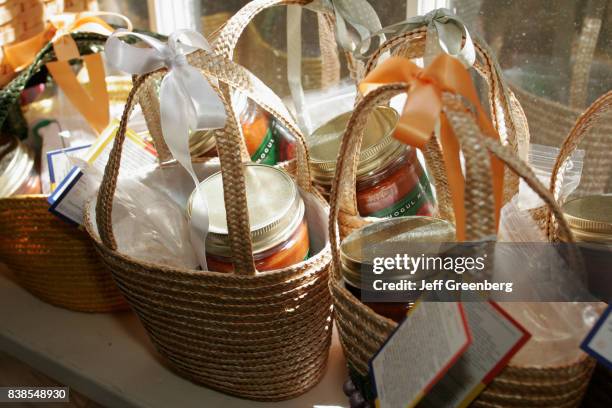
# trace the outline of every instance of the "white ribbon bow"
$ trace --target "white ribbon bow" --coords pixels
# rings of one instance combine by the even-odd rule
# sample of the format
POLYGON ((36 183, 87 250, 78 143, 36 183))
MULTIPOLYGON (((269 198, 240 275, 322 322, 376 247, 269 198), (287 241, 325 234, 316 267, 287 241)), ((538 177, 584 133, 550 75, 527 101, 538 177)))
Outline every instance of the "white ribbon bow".
POLYGON ((199 181, 192 165, 189 144, 190 131, 224 128, 226 120, 226 112, 222 101, 217 93, 199 70, 188 64, 186 55, 198 49, 210 51, 211 47, 202 35, 192 30, 179 30, 171 34, 166 44, 150 36, 118 29, 108 39, 105 46, 105 53, 110 64, 122 71, 132 74, 143 74, 165 67, 169 70, 162 80, 160 90, 160 102, 161 124, 164 140, 173 156, 192 177, 196 187, 190 222, 190 230, 191 240, 202 268, 206 270, 205 242, 209 226, 207 198, 199 189, 199 181), (146 43, 148 48, 137 47, 121 41, 120 37, 134 36, 146 43))
POLYGON ((422 27, 427 27, 427 38, 424 58, 426 65, 441 51, 459 59, 466 67, 470 67, 474 64, 476 57, 474 44, 466 26, 462 20, 448 9, 440 8, 421 16, 416 16, 399 23, 388 26, 372 35, 356 49, 355 53, 359 58, 368 59, 374 50, 384 42, 384 33, 394 37, 406 32, 422 27), (379 37, 379 41, 375 43, 373 48, 371 40, 375 37, 379 37))

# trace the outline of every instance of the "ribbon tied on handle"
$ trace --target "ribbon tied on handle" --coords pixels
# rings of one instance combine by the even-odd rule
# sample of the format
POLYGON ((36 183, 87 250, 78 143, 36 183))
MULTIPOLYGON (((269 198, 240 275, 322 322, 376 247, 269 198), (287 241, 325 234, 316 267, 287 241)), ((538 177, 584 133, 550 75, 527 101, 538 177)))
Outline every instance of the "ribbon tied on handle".
POLYGON ((98 17, 105 16, 109 16, 121 19, 126 23, 126 27, 130 30, 132 29, 132 22, 126 17, 117 13, 97 11, 99 12, 67 13, 59 14, 52 17, 47 21, 45 29, 41 32, 23 41, 17 43, 6 45, 2 47, 2 61, 1 63, 2 71, 0 79, 0 85, 3 86, 17 73, 32 64, 38 54, 49 41, 54 42, 54 49, 56 40, 67 34, 82 31, 94 32, 106 35, 109 35, 114 29, 98 17))
POLYGON ((189 146, 189 136, 191 131, 224 128, 226 121, 226 112, 221 98, 212 86, 199 70, 189 64, 186 57, 190 53, 198 49, 210 51, 211 47, 203 35, 191 30, 179 30, 171 34, 166 44, 150 36, 118 30, 107 39, 105 50, 109 63, 118 69, 131 74, 142 75, 165 67, 169 71, 162 80, 160 90, 160 100, 161 126, 164 140, 173 156, 177 161, 191 176, 195 184, 195 192, 190 221, 190 232, 191 240, 202 268, 206 270, 205 242, 209 227, 207 199, 199 187, 199 181, 192 164, 189 146), (120 40, 124 36, 135 36, 150 47, 145 48, 134 46, 120 40))
MULTIPOLYGON (((375 32, 382 30, 381 22, 374 8, 365 0, 316 0, 303 7, 312 11, 320 13, 332 13, 335 17, 335 38, 338 45, 347 52, 354 53, 361 44, 368 43, 368 38, 375 32)), ((287 15, 287 75, 289 87, 294 104, 298 123, 302 131, 307 134, 311 131, 311 122, 307 112, 303 87, 301 67, 302 61, 302 51, 301 6, 289 5, 287 15)))
POLYGON ((365 59, 369 58, 372 54, 384 41, 384 35, 388 34, 392 37, 423 27, 427 27, 427 37, 424 57, 425 65, 429 65, 441 51, 460 60, 466 67, 471 67, 474 63, 476 58, 475 47, 468 29, 462 20, 448 9, 440 8, 423 15, 412 17, 404 21, 388 26, 373 34, 356 49, 355 54, 358 58, 365 59), (370 40, 375 37, 380 39, 374 43, 370 40))
POLYGON ((335 35, 338 45, 348 52, 354 53, 360 45, 366 43, 372 34, 382 31, 382 26, 379 18, 373 7, 369 4, 367 0, 317 0, 305 6, 307 8, 316 11, 322 11, 333 12, 335 19, 335 35))
POLYGON ((94 53, 81 57, 77 44, 70 34, 76 32, 89 32, 109 36, 114 29, 99 17, 109 15, 121 18, 126 24, 129 29, 133 28, 131 22, 128 18, 116 13, 92 12, 93 13, 63 14, 52 17, 50 21, 52 25, 56 30, 51 42, 57 59, 46 64, 49 71, 55 82, 63 91, 72 104, 83 116, 96 132, 101 133, 108 125, 110 121, 110 105, 106 81, 106 76, 103 59, 100 53, 94 53), (90 87, 87 91, 79 82, 70 64, 72 59, 82 59, 87 70, 90 87))
MULTIPOLYGON (((469 73, 459 60, 446 54, 440 54, 425 68, 421 68, 407 58, 394 56, 384 61, 367 75, 358 87, 364 95, 382 85, 396 83, 408 83, 407 100, 395 131, 394 137, 404 143, 422 149, 433 136, 437 124, 440 120, 440 141, 455 214, 457 237, 458 241, 465 241, 466 235, 464 197, 465 181, 463 177, 460 161, 460 147, 456 135, 443 112, 442 93, 447 92, 459 95, 466 99, 474 109, 477 122, 482 132, 489 137, 499 140, 499 136, 480 104, 476 90, 469 73)), ((498 223, 503 200, 504 166, 500 160, 491 155, 491 170, 496 218, 498 223)))

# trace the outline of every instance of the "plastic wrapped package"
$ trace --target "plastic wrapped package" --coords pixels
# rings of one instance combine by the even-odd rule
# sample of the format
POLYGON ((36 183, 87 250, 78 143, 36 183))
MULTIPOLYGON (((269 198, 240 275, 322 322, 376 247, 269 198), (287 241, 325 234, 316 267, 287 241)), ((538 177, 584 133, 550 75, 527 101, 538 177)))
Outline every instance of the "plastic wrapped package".
MULTIPOLYGON (((183 169, 171 168, 159 170, 155 167, 143 168, 141 172, 119 179, 113 205, 113 226, 118 247, 122 253, 141 260, 153 263, 188 269, 197 269, 199 264, 195 253, 190 243, 188 224, 180 202, 184 202, 187 189, 183 191, 180 187, 189 183, 175 183, 177 194, 169 194, 169 190, 151 188, 149 184, 158 182, 162 179, 168 180, 173 179, 174 171, 183 169)), ((93 166, 83 166, 85 184, 88 190, 90 213, 95 214, 95 194, 101 182, 103 174, 93 166)), ((95 227, 95 219, 91 220, 95 227)), ((167 185, 164 183, 156 185, 167 185)))
POLYGON ((585 354, 580 348, 581 343, 603 310, 603 304, 599 303, 577 302, 500 302, 501 306, 526 328, 532 335, 531 339, 513 358, 511 364, 536 367, 544 367, 568 365, 580 359, 585 354))
MULTIPOLYGON (((95 142, 97 134, 85 119, 73 105, 65 94, 58 86, 48 86, 37 100, 23 107, 24 115, 30 132, 27 143, 40 153, 40 169, 42 190, 42 194, 49 194, 51 190, 48 165, 46 158, 47 152, 60 149, 86 145, 95 142)), ((110 100, 109 113, 110 118, 119 117, 123 110, 123 103, 131 85, 131 79, 126 76, 107 76, 106 81, 110 100)), ((132 115, 131 126, 134 131, 138 132, 147 129, 139 107, 132 115)), ((78 75, 79 82, 88 82, 86 70, 81 70, 78 75)))
MULTIPOLYGON (((560 169, 558 181, 555 190, 559 199, 563 202, 574 192, 580 183, 585 154, 584 150, 576 150, 566 162, 564 168, 560 169)), ((553 168, 560 151, 557 147, 534 144, 530 144, 528 158, 529 163, 538 179, 546 186, 550 184, 553 168)), ((519 186, 519 192, 520 198, 517 203, 521 210, 526 210, 540 207, 544 205, 543 201, 539 198, 522 179, 519 186)))
MULTIPOLYGON (((346 80, 334 85, 330 86, 322 90, 311 90, 304 93, 305 108, 302 114, 306 119, 309 126, 305 133, 309 134, 328 121, 341 114, 352 110, 356 99, 357 93, 355 84, 350 81, 346 80)), ((284 100, 288 105, 292 105, 290 99, 284 100)), ((295 109, 291 106, 294 111, 295 109)))
MULTIPOLYGON (((503 207, 498 235, 498 242, 508 242, 523 243, 520 249, 524 252, 519 258, 513 251, 513 261, 504 260, 503 248, 495 253, 496 260, 495 281, 512 281, 514 285, 513 299, 518 299, 521 295, 527 299, 545 298, 553 292, 582 299, 588 298, 584 284, 584 271, 570 271, 565 261, 553 246, 548 244, 547 235, 539 228, 528 209, 540 206, 532 197, 536 194, 526 185, 521 187, 520 192, 503 207), (553 274, 549 287, 540 284, 548 279, 541 277, 525 276, 519 262, 536 261, 549 266, 553 274), (498 268, 497 265, 512 265, 512 270, 498 268)), ((531 339, 513 358, 511 364, 516 365, 543 367, 568 365, 578 360, 584 355, 579 346, 601 312, 602 304, 595 302, 503 302, 499 304, 528 330, 532 335, 531 339)), ((544 182, 548 182, 558 149, 532 144, 530 155, 530 161, 537 176, 544 182)), ((569 196, 579 183, 582 166, 580 153, 573 156, 570 170, 559 186, 562 195, 569 196)))

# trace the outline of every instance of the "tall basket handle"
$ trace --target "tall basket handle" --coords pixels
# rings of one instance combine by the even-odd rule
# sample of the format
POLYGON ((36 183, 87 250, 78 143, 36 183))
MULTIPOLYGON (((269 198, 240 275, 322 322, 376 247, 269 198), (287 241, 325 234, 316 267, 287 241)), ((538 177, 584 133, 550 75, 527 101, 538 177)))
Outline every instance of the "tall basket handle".
MULTIPOLYGON (((560 221, 560 227, 571 241, 572 235, 560 209, 553 196, 541 183, 526 164, 513 153, 510 148, 483 135, 472 116, 457 96, 446 93, 444 97, 445 112, 461 141, 461 145, 466 161, 466 181, 465 196, 466 212, 473 215, 466 218, 468 239, 477 239, 494 232, 493 198, 487 185, 487 177, 483 178, 469 169, 475 164, 484 169, 490 167, 481 161, 488 160, 488 154, 482 154, 489 152, 503 161, 512 172, 524 180, 542 199, 560 221), (479 224, 485 224, 484 228, 479 224)), ((340 270, 339 244, 340 240, 338 221, 340 211, 346 212, 356 219, 355 226, 370 224, 372 219, 362 218, 356 213, 355 190, 355 173, 358 154, 362 140, 368 115, 377 106, 388 103, 391 98, 406 90, 408 85, 404 83, 396 83, 381 86, 365 95, 355 108, 342 138, 339 155, 330 195, 330 216, 329 228, 331 245, 336 277, 340 270)))
MULTIPOLYGON (((287 53, 288 57, 287 64, 289 86, 295 105, 299 126, 305 131, 310 125, 304 113, 304 95, 301 77, 301 38, 300 34, 301 26, 301 8, 309 4, 312 0, 255 0, 248 3, 226 22, 215 35, 213 43, 214 50, 229 59, 233 59, 235 48, 239 39, 248 25, 260 12, 275 6, 287 6, 287 53), (289 33, 289 30, 296 30, 296 33, 289 33)), ((321 81, 323 86, 339 82, 340 76, 340 65, 337 46, 333 31, 333 20, 330 14, 321 10, 313 10, 317 14, 319 29, 319 42, 321 53, 321 81)), ((227 90, 222 87, 222 91, 226 94, 227 90)))
MULTIPOLYGON (((249 219, 248 218, 244 171, 240 151, 240 135, 235 117, 228 115, 225 128, 214 132, 219 154, 223 182, 228 230, 233 263, 237 274, 254 275, 256 271, 253 258, 249 219)), ((136 103, 147 88, 146 81, 155 81, 162 77, 166 70, 162 69, 135 78, 133 87, 129 94, 102 181, 96 204, 96 218, 99 234, 104 245, 113 250, 117 249, 112 223, 112 204, 117 184, 123 143, 124 143, 128 119, 136 103)), ((280 118, 291 131, 296 131, 297 125, 290 117, 281 101, 259 80, 245 69, 221 56, 198 50, 187 56, 189 64, 201 70, 206 77, 212 78, 242 91, 270 113, 280 118)), ((300 186, 312 191, 307 165, 298 163, 297 173, 300 186)), ((229 103, 220 93, 219 88, 214 89, 220 94, 225 110, 229 112, 229 103)), ((298 144, 298 149, 303 149, 302 145, 298 144)), ((306 152, 300 152, 306 158, 306 152)))
MULTIPOLYGON (((220 53, 229 59, 233 59, 235 49, 239 39, 246 28, 258 14, 267 9, 276 6, 305 6, 313 2, 311 0, 253 0, 248 3, 235 14, 218 30, 213 35, 213 46, 215 51, 220 53)), ((333 19, 330 13, 321 13, 317 12, 319 27, 319 39, 321 50, 322 64, 323 68, 322 73, 322 82, 326 83, 325 76, 330 77, 326 80, 336 82, 339 80, 339 66, 336 41, 333 35, 333 19), (337 72, 330 73, 329 66, 336 67, 337 72)))
MULTIPOLYGON (((575 151, 579 144, 588 134, 589 130, 593 127, 609 113, 612 109, 612 90, 601 96, 596 100, 579 116, 572 129, 562 144, 560 151, 553 168, 550 183, 550 191, 558 201, 561 201, 561 197, 559 197, 561 182, 563 176, 562 171, 567 161, 575 151)), ((556 224, 557 220, 556 214, 548 212, 546 225, 549 239, 557 239, 559 234, 558 228, 556 224)))
MULTIPOLYGON (((526 160, 530 136, 526 117, 520 104, 513 92, 504 83, 500 68, 485 42, 475 35, 474 42, 477 57, 473 67, 487 83, 490 106, 491 118, 494 126, 502 138, 503 142, 519 153, 521 159, 526 160)), ((423 27, 400 34, 387 40, 371 55, 366 63, 364 76, 375 68, 381 56, 390 51, 397 50, 404 56, 411 59, 423 56, 425 48, 427 29, 423 27), (410 43, 415 45, 412 47, 405 47, 410 43)), ((505 183, 505 201, 510 200, 518 190, 518 178, 513 173, 507 172, 505 183)))

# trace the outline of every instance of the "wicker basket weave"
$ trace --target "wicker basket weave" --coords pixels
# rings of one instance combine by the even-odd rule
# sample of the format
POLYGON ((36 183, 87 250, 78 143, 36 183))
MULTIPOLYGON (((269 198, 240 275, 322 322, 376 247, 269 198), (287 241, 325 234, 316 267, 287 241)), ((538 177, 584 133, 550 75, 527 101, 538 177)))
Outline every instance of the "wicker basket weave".
MULTIPOLYGON (((376 220, 359 217, 356 209, 354 184, 355 178, 354 164, 367 117, 375 106, 388 103, 390 98, 404 91, 407 84, 392 84, 381 87, 370 93, 356 106, 343 138, 331 195, 330 232, 333 259, 330 286, 334 303, 335 317, 342 345, 349 364, 349 368, 353 381, 367 398, 372 398, 368 375, 368 361, 380 348, 395 328, 396 323, 377 314, 349 292, 344 285, 339 257, 340 238, 354 229, 376 220), (338 235, 336 225, 340 226, 338 235)), ((459 139, 465 160, 466 172, 466 188, 467 240, 476 240, 495 233, 488 168, 488 152, 499 157, 511 172, 524 179, 545 202, 557 221, 557 232, 562 236, 571 237, 571 233, 553 196, 536 178, 528 166, 518 159, 510 141, 509 146, 504 146, 483 136, 459 98, 445 93, 443 98, 444 110, 459 139)), ((486 407, 523 407, 527 406, 558 407, 575 407, 579 405, 594 365, 593 360, 582 353, 578 359, 559 366, 541 367, 507 366, 480 395, 473 406, 486 407)), ((441 206, 448 205, 448 194, 446 181, 439 154, 439 147, 435 139, 423 151, 433 176, 441 206)), ((404 34, 404 40, 416 41, 414 46, 403 45, 403 52, 411 57, 421 56, 423 31, 404 34)), ((450 210, 441 208, 440 216, 450 220, 450 210)), ((481 62, 475 68, 487 74, 481 62)))
MULTIPOLYGON (((86 228, 95 241, 98 250, 130 304, 139 317, 156 347, 178 373, 195 381, 224 392, 255 400, 280 400, 294 397, 313 387, 322 377, 326 364, 331 336, 331 298, 327 288, 329 263, 331 258, 329 244, 311 258, 291 267, 257 274, 254 268, 245 193, 241 151, 242 139, 234 116, 229 114, 225 130, 215 132, 222 172, 227 216, 235 273, 222 273, 171 268, 146 263, 123 255, 117 250, 112 229, 111 211, 120 154, 128 116, 137 101, 146 104, 147 81, 157 81, 164 72, 158 71, 137 78, 127 103, 98 197, 94 227, 92 214, 86 214, 86 228)), ((218 54, 196 51, 187 57, 190 64, 200 69, 204 75, 241 91, 273 115, 298 137, 297 181, 303 191, 312 191, 314 199, 324 212, 327 206, 311 185, 303 137, 279 99, 262 91, 263 84, 243 68, 218 54)), ((227 99, 222 98, 227 112, 231 109, 227 99)))
POLYGON ((99 260, 87 234, 49 213, 49 206, 45 195, 31 195, 0 199, 0 260, 6 264, 14 274, 19 284, 41 299, 52 304, 73 310, 92 312, 106 312, 125 308, 126 304, 116 287, 111 276, 99 260))
MULTIPOLYGON (((0 261, 5 263, 14 271, 19 284, 40 298, 52 304, 73 310, 89 312, 109 312, 124 309, 128 306, 114 284, 110 274, 100 261, 89 239, 85 233, 61 220, 49 212, 46 196, 20 196, 0 199, 0 261)), ((45 63, 54 58, 52 47, 48 46, 40 52, 33 64, 21 73, 0 92, 0 123, 5 123, 9 110, 18 103, 20 93, 28 81, 43 68, 45 63)), ((105 37, 92 34, 79 33, 73 35, 83 55, 104 43, 105 37)))
MULTIPOLYGON (((560 103, 518 87, 513 87, 525 111, 531 131, 533 142, 556 147, 560 146, 586 107, 589 94, 589 86, 602 80, 601 92, 609 90, 602 85, 607 82, 612 65, 609 56, 597 56, 598 43, 605 48, 610 43, 609 30, 604 30, 610 19, 609 6, 606 8, 606 1, 588 1, 584 6, 582 21, 579 25, 580 29, 576 33, 572 46, 569 50, 570 76, 566 103, 560 103), (596 72, 601 72, 599 79, 591 78, 596 72)), ((608 112, 602 115, 597 126, 590 131, 590 137, 580 146, 586 153, 582 179, 574 194, 579 196, 612 192, 612 157, 609 153, 612 148, 612 140, 609 136, 612 132, 612 113, 608 112)), ((555 69, 551 66, 551 73, 555 69)))

